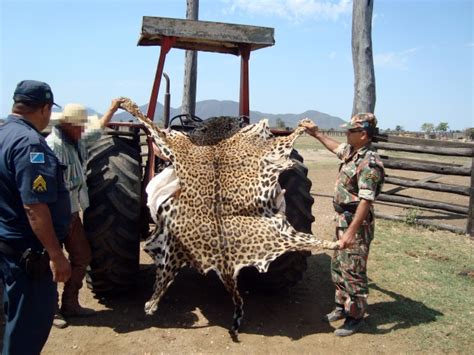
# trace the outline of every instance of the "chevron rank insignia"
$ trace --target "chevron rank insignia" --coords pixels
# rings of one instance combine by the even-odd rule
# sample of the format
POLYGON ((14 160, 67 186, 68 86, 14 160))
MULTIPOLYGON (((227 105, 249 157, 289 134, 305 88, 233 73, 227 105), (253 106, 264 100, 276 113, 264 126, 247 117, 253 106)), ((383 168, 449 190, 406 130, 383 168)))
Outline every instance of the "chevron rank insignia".
POLYGON ((41 164, 45 163, 45 160, 44 153, 40 152, 31 152, 30 155, 30 163, 41 164))
POLYGON ((33 191, 40 193, 48 191, 47 190, 47 185, 45 179, 41 176, 43 175, 38 175, 34 181, 33 182, 33 187, 32 185, 33 191))

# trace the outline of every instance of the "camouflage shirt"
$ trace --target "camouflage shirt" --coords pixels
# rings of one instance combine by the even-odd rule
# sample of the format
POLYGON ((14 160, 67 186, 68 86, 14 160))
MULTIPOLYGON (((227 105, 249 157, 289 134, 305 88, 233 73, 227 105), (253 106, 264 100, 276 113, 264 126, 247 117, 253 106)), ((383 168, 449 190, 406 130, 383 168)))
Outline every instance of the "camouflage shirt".
MULTIPOLYGON (((336 154, 342 162, 340 166, 339 173, 336 183, 334 197, 334 203, 340 205, 356 204, 362 199, 374 201, 380 192, 384 181, 384 168, 380 158, 371 144, 365 146, 356 151, 347 143, 342 143, 336 150, 336 154)), ((350 222, 345 217, 344 220, 339 220, 344 216, 340 215, 335 218, 341 223, 337 223, 339 227, 347 227, 350 222)))

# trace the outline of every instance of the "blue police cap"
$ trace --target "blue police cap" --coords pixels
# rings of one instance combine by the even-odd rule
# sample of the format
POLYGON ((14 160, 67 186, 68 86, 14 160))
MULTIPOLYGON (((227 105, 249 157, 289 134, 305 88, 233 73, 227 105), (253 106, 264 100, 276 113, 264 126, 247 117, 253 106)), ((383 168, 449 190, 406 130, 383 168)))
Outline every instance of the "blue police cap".
POLYGON ((14 102, 21 102, 35 104, 52 104, 58 107, 61 107, 54 102, 54 97, 50 86, 46 83, 40 81, 30 80, 23 80, 18 84, 14 93, 13 98, 14 102))

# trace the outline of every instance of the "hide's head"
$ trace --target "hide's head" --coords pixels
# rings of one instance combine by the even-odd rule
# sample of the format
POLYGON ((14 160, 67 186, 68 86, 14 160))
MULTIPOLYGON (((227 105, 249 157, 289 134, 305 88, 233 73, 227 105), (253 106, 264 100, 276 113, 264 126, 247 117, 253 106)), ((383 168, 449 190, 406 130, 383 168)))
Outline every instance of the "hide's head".
POLYGON ((194 144, 201 145, 212 145, 217 143, 232 136, 240 130, 242 121, 237 117, 222 116, 218 117, 213 117, 199 123, 197 127, 190 133, 190 138, 194 144))

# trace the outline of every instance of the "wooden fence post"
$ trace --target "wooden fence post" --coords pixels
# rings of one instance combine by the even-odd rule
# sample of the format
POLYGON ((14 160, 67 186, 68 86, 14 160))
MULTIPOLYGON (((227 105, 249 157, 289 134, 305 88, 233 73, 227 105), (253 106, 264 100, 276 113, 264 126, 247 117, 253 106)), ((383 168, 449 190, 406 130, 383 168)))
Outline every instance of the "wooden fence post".
POLYGON ((352 115, 359 113, 366 112, 374 113, 376 99, 375 74, 374 70, 372 46, 372 24, 373 0, 353 0, 353 7, 352 30, 352 53, 354 72, 354 95, 352 115))
MULTIPOLYGON (((186 50, 185 55, 183 94, 182 99, 182 106, 181 113, 186 114, 195 115, 196 107, 197 74, 197 67, 198 55, 197 51, 190 50, 186 50)), ((199 0, 187 0, 186 15, 186 19, 191 20, 198 20, 199 4, 199 0)))
POLYGON ((472 239, 474 236, 474 156, 472 160, 471 171, 471 175, 470 192, 469 207, 467 225, 466 232, 472 239))

